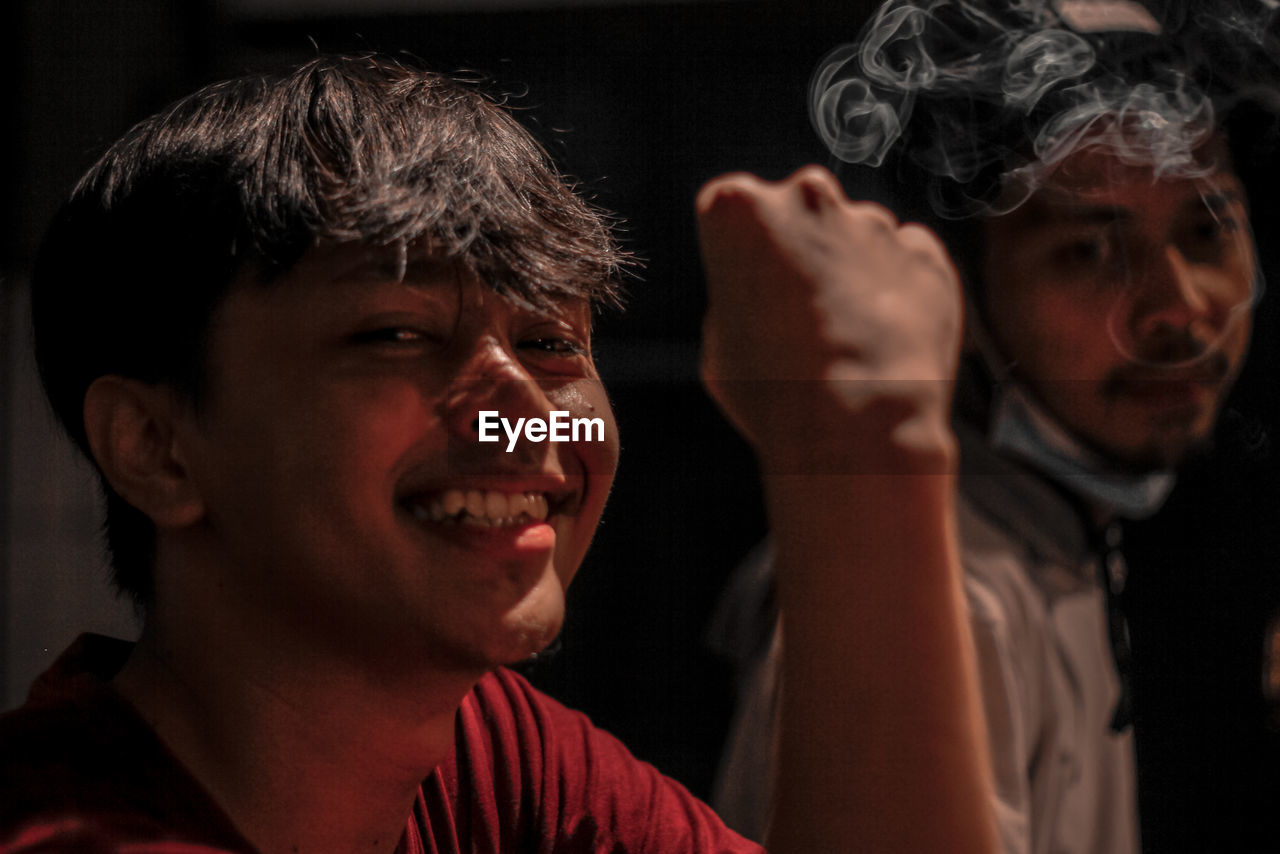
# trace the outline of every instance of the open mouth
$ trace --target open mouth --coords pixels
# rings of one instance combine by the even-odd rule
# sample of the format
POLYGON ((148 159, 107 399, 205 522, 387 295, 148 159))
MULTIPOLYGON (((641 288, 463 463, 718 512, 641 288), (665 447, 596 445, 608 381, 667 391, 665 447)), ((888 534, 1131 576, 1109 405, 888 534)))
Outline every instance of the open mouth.
POLYGON ((551 515, 560 510, 565 501, 540 491, 509 492, 498 490, 462 489, 453 488, 438 492, 415 495, 405 500, 405 506, 416 519, 440 524, 492 528, 515 527, 544 521, 551 515))

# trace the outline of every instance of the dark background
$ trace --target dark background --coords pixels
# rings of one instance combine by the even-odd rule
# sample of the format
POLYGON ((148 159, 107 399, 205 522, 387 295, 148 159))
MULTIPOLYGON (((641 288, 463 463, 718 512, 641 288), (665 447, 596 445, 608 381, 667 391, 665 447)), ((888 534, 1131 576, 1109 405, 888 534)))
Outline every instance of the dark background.
MULTIPOLYGON (((130 124, 203 83, 268 64, 303 60, 320 51, 407 50, 438 70, 470 69, 487 75, 521 107, 520 115, 596 202, 622 216, 625 243, 647 261, 643 280, 631 283, 626 314, 600 318, 597 357, 620 420, 624 449, 617 485, 596 543, 572 589, 562 651, 533 668, 534 681, 620 736, 637 753, 705 795, 729 711, 729 670, 704 650, 704 627, 723 579, 765 531, 753 461, 696 385, 695 369, 703 287, 693 238, 692 199, 700 183, 724 170, 748 169, 774 179, 825 155, 808 125, 804 96, 809 74, 825 51, 855 36, 866 2, 732 2, 538 10, 255 19, 210 2, 21 0, 0 11, 4 51, 3 265, 6 306, 13 307, 39 232, 75 178, 130 124)), ((1268 705, 1261 689, 1263 630, 1280 605, 1280 477, 1275 460, 1275 296, 1261 303, 1254 355, 1231 403, 1219 452, 1192 465, 1163 516, 1132 531, 1130 608, 1137 667, 1136 695, 1145 840, 1150 851, 1280 850, 1280 757, 1275 704, 1268 705)), ((1274 191, 1255 182, 1256 225, 1268 270, 1276 270, 1274 191)), ((0 426, 0 468, 10 464, 8 425, 0 426)), ((8 400, 12 370, 0 364, 0 400, 8 400)))

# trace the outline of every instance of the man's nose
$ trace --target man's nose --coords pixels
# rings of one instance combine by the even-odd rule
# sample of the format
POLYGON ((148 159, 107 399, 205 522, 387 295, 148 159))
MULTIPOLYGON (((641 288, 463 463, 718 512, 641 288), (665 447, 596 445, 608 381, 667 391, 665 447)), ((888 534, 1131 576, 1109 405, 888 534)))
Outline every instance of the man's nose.
POLYGON ((535 417, 546 418, 552 407, 542 388, 511 350, 496 340, 479 345, 461 367, 450 386, 447 401, 447 421, 451 433, 458 439, 478 441, 481 412, 496 412, 514 424, 517 419, 535 417))
POLYGON ((1189 335, 1200 337, 1218 332, 1218 321, 1228 314, 1217 303, 1211 287, 1186 259, 1176 246, 1166 245, 1155 250, 1138 273, 1139 279, 1132 286, 1130 325, 1139 349, 1146 342, 1189 335))

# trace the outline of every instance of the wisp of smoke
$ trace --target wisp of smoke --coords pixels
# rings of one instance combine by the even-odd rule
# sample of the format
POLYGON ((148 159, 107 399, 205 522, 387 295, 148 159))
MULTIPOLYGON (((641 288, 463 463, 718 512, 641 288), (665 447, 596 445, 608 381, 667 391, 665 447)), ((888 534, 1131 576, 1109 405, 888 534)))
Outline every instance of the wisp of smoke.
POLYGON ((938 215, 956 217, 1007 212, 1027 199, 1065 157, 1084 146, 1101 147, 1125 163, 1150 166, 1156 177, 1199 177, 1207 167, 1192 154, 1213 132, 1221 111, 1240 98, 1280 105, 1276 84, 1280 45, 1270 29, 1279 0, 1206 0, 1156 13, 1132 0, 887 0, 853 43, 838 47, 821 63, 810 84, 810 113, 813 125, 833 155, 843 161, 879 167, 891 154, 905 158, 930 179, 930 200, 938 215))

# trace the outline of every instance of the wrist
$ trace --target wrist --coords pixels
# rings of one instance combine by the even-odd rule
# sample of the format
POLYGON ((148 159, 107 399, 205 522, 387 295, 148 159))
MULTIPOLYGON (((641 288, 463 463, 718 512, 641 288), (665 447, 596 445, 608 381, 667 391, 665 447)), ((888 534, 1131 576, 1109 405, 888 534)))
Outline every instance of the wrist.
POLYGON ((774 424, 756 435, 755 450, 764 476, 849 475, 950 475, 957 471, 958 445, 949 422, 949 401, 938 397, 880 394, 866 394, 848 397, 831 405, 807 408, 805 419, 788 418, 787 422, 774 424))

